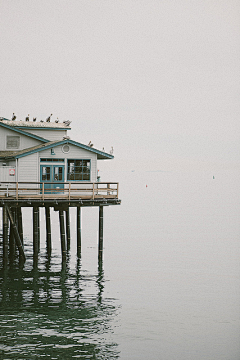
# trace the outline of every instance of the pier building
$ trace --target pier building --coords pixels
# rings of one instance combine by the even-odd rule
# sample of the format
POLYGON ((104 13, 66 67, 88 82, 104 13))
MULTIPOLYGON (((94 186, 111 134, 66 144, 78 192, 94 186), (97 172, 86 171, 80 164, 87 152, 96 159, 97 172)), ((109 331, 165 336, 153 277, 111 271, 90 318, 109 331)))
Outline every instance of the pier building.
POLYGON ((51 230, 50 207, 59 212, 60 236, 63 261, 65 259, 68 246, 70 242, 70 230, 69 207, 75 207, 77 215, 77 254, 81 254, 81 208, 88 206, 99 206, 99 239, 98 254, 101 259, 103 248, 103 207, 111 205, 119 205, 121 201, 118 196, 119 183, 115 182, 100 182, 98 175, 98 160, 114 159, 113 155, 97 149, 90 143, 86 145, 71 139, 68 133, 71 129, 69 120, 60 123, 57 119, 54 123, 49 117, 46 121, 30 121, 28 116, 24 121, 13 119, 0 118, 0 204, 3 216, 3 258, 6 263, 14 252, 15 244, 18 248, 20 260, 25 260, 23 237, 22 207, 33 207, 33 257, 36 262, 38 257, 40 236, 39 215, 39 208, 44 206, 46 217, 46 244, 48 252, 51 253, 51 230))

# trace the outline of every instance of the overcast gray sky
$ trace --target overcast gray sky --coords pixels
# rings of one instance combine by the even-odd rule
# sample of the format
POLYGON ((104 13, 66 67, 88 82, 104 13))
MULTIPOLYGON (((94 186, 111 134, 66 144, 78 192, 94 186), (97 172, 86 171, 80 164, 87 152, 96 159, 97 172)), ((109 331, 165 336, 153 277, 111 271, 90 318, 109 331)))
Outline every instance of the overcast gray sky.
POLYGON ((240 0, 118 0, 0 0, 0 65, 0 116, 11 118, 13 112, 22 120, 28 113, 40 120, 53 113, 53 118, 72 120, 71 138, 83 143, 93 142, 96 148, 108 150, 113 146, 115 158, 113 165, 129 169, 140 168, 166 170, 186 168, 191 169, 225 169, 239 167, 240 107, 240 0))

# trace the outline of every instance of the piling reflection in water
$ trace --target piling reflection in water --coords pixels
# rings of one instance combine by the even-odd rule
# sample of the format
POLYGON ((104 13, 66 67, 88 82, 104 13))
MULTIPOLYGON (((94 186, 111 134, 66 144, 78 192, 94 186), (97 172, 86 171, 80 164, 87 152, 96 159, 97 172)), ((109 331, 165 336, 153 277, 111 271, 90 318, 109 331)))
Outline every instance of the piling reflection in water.
POLYGON ((16 263, 9 268, 1 266, 0 275, 0 319, 1 323, 0 342, 0 355, 9 359, 32 359, 36 357, 63 359, 79 358, 88 359, 119 359, 117 344, 110 341, 113 330, 112 322, 118 313, 118 308, 114 303, 113 299, 104 298, 104 275, 102 261, 98 265, 98 271, 96 275, 90 275, 81 269, 81 258, 76 258, 76 269, 70 269, 68 256, 66 262, 62 264, 60 270, 56 272, 56 265, 52 261, 61 264, 61 259, 55 258, 51 259, 47 256, 39 266, 31 269, 19 268, 16 263))

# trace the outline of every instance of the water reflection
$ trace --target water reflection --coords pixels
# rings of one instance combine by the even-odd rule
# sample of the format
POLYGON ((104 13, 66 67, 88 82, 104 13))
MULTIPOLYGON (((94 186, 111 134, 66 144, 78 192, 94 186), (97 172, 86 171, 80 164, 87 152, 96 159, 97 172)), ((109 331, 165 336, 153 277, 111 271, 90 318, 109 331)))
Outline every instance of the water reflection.
POLYGON ((117 346, 110 338, 113 331, 113 320, 119 311, 113 299, 104 298, 104 273, 102 263, 98 264, 97 274, 93 275, 81 269, 81 260, 77 258, 75 268, 70 268, 69 257, 64 265, 57 270, 56 263, 61 259, 51 259, 46 257, 38 267, 28 268, 20 268, 16 264, 8 268, 2 267, 0 271, 0 318, 1 324, 0 341, 0 355, 9 359, 31 359, 40 357, 52 359, 70 359, 74 358, 93 359, 115 359, 119 358, 117 346))

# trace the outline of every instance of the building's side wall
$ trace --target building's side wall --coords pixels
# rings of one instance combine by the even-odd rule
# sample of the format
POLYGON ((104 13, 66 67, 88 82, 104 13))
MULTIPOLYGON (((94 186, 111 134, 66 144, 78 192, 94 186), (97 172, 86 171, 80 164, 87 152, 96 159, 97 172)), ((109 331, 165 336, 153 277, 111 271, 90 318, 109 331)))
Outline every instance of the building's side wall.
POLYGON ((1 127, 0 130, 0 151, 11 150, 20 150, 38 145, 42 143, 42 142, 38 140, 16 132, 9 129, 8 129, 1 127), (20 145, 18 149, 8 149, 6 145, 7 145, 7 135, 12 136, 20 136, 20 145))
POLYGON ((65 135, 67 135, 67 130, 65 129, 57 130, 39 129, 24 129, 25 131, 30 133, 41 137, 50 141, 61 140, 62 140, 65 135))
POLYGON ((15 165, 13 166, 0 166, 0 181, 5 182, 15 182, 16 180, 16 170, 15 165))
POLYGON ((38 153, 39 160, 39 164, 40 164, 40 158, 64 158, 65 160, 64 165, 65 163, 65 172, 64 177, 66 182, 67 180, 67 159, 75 159, 73 160, 82 159, 90 159, 91 161, 91 176, 90 181, 94 183, 97 179, 97 154, 91 152, 83 149, 78 148, 77 146, 71 145, 69 143, 70 150, 67 154, 62 151, 62 146, 58 146, 54 148, 54 151, 55 155, 51 155, 51 149, 45 150, 42 151, 38 153))
POLYGON ((39 172, 38 157, 38 153, 35 153, 30 155, 22 157, 17 160, 17 181, 22 182, 20 181, 29 182, 39 182, 39 172))

